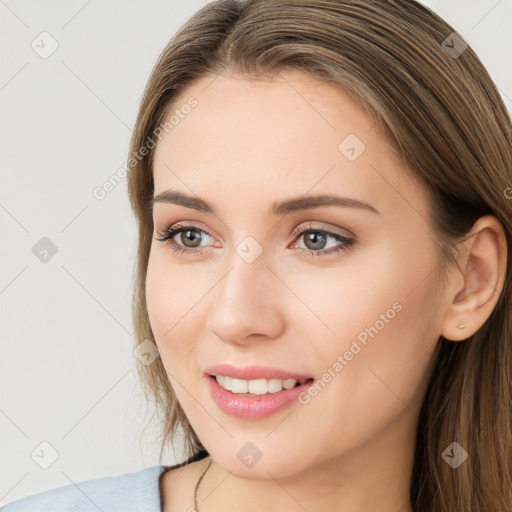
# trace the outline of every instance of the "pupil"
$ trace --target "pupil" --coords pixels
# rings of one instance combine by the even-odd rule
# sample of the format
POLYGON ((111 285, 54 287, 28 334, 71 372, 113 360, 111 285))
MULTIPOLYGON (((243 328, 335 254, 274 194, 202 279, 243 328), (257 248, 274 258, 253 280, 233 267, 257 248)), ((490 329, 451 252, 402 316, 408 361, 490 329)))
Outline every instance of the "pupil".
POLYGON ((313 232, 309 232, 306 237, 306 246, 311 249, 321 249, 323 248, 326 241, 326 236, 322 233, 313 232), (309 242, 311 242, 314 244, 312 246, 308 246, 309 242))
POLYGON ((200 235, 198 231, 196 230, 188 230, 181 233, 181 240, 184 244, 185 245, 189 247, 196 247, 199 245, 200 241, 200 235), (187 241, 198 242, 194 245, 187 245, 187 241))

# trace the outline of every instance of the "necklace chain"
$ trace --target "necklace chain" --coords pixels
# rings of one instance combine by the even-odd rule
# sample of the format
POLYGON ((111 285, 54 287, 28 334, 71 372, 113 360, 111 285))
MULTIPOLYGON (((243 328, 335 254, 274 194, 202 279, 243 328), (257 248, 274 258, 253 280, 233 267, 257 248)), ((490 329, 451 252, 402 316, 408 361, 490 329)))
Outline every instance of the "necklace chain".
POLYGON ((200 483, 203 478, 205 475, 211 464, 211 460, 208 465, 199 478, 196 484, 194 494, 194 510, 195 512, 199 512, 199 510, 197 506, 197 496, 199 488, 200 483))

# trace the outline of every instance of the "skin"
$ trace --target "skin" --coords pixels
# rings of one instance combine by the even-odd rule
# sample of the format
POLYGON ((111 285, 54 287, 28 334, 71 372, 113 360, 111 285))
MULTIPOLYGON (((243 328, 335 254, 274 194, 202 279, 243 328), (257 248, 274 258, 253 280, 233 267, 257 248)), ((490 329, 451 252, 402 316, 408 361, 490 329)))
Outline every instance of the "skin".
MULTIPOLYGON (((146 297, 151 326, 170 382, 193 428, 210 454, 208 458, 164 474, 161 489, 165 512, 192 508, 194 485, 209 461, 213 463, 201 483, 198 501, 200 511, 294 511, 410 512, 409 488, 418 418, 441 335, 458 342, 475 332, 490 315, 502 287, 507 251, 502 227, 494 217, 482 217, 474 227, 474 236, 460 244, 459 268, 450 268, 446 282, 441 280, 428 212, 429 204, 424 189, 409 176, 380 127, 340 89, 293 70, 271 79, 251 80, 226 73, 205 77, 188 87, 176 102, 177 108, 193 96, 199 104, 158 142, 154 159, 155 195, 170 188, 202 198, 216 206, 217 216, 175 204, 155 203, 153 210, 154 230, 148 269, 146 297), (402 309, 365 345, 307 405, 295 403, 276 414, 257 420, 241 420, 222 413, 211 399, 203 372, 208 365, 225 362, 240 366, 259 364, 295 371, 320 379, 363 330, 372 325, 397 302, 402 309), (379 213, 357 208, 325 206, 274 217, 266 212, 275 201, 318 193, 334 193, 370 203, 379 213), (202 254, 178 254, 156 237, 177 222, 189 223, 200 230, 202 254), (292 236, 295 227, 311 225, 314 229, 355 236, 355 241, 346 251, 309 257, 297 247, 313 252, 342 245, 329 235, 322 247, 308 242, 305 235, 292 236), (349 161, 337 146, 350 134, 355 134, 367 147, 355 161, 349 161), (254 237, 264 252, 250 264, 239 256, 235 248, 248 236, 254 237), (249 441, 263 454, 256 464, 247 468, 236 454, 249 441)), ((188 239, 177 234, 173 241, 185 247, 188 239)))

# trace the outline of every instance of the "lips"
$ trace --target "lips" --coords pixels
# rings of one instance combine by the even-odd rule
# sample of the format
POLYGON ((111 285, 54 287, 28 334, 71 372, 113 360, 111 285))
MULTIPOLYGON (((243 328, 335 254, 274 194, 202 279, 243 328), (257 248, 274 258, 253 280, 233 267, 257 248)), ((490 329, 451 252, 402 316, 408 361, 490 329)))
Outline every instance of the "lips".
MULTIPOLYGON (((255 420, 262 419, 277 413, 294 404, 302 393, 307 392, 308 388, 313 385, 314 381, 312 377, 304 383, 290 389, 284 389, 275 393, 268 393, 263 395, 237 394, 231 392, 219 385, 213 376, 208 376, 205 380, 211 397, 213 401, 222 412, 232 417, 243 420, 255 420)), ((279 369, 278 375, 285 375, 279 369)), ((292 373, 292 375, 298 376, 301 374, 296 374, 292 373)), ((207 371, 213 371, 211 367, 207 371)))
POLYGON ((277 368, 258 365, 239 367, 228 364, 217 364, 204 369, 207 376, 215 376, 220 375, 243 380, 272 379, 276 379, 285 380, 289 379, 302 380, 315 378, 313 376, 277 368))

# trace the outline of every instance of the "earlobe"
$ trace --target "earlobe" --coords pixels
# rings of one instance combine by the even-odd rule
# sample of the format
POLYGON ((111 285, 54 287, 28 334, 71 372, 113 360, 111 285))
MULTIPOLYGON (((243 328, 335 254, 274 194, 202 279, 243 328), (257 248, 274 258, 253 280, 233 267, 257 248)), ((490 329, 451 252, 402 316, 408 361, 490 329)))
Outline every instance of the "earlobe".
POLYGON ((503 287, 506 267, 507 251, 505 234, 502 225, 496 217, 488 215, 478 219, 471 231, 471 235, 464 240, 464 256, 461 260, 458 269, 453 268, 453 287, 447 286, 446 292, 455 293, 448 306, 442 324, 442 335, 446 340, 459 341, 466 339, 472 335, 482 326, 492 313, 503 287), (463 279, 462 288, 460 284, 460 274, 461 270, 463 279))

